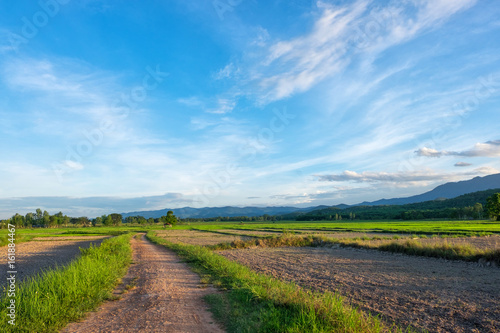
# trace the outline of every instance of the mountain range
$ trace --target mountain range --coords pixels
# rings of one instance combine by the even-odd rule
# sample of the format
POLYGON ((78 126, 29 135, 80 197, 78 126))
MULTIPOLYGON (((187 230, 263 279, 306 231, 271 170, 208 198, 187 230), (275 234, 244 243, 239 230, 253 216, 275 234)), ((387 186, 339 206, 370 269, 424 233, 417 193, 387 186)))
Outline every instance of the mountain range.
MULTIPOLYGON (((371 202, 364 202, 351 206, 343 204, 332 206, 342 209, 354 206, 400 205, 430 201, 438 199, 448 199, 457 197, 464 194, 491 189, 500 188, 500 174, 495 174, 482 177, 476 177, 472 179, 456 182, 449 182, 438 186, 432 190, 418 195, 401 198, 382 199, 371 202)), ((123 217, 134 216, 142 216, 146 218, 157 218, 166 215, 168 210, 172 210, 177 217, 181 218, 206 218, 222 216, 232 217, 241 216, 260 216, 265 214, 272 215, 281 215, 300 212, 305 213, 316 210, 327 208, 331 206, 319 206, 303 208, 285 206, 279 207, 241 207, 227 206, 225 207, 212 207, 196 208, 188 207, 173 209, 166 209, 150 211, 142 211, 123 213, 123 217)))
POLYGON ((461 195, 474 192, 487 190, 491 189, 500 188, 500 174, 495 174, 482 177, 476 177, 472 179, 463 181, 446 183, 438 186, 432 190, 419 195, 402 198, 383 199, 371 202, 364 202, 357 205, 367 205, 371 206, 378 205, 398 205, 422 202, 440 199, 447 199, 454 198, 461 195))

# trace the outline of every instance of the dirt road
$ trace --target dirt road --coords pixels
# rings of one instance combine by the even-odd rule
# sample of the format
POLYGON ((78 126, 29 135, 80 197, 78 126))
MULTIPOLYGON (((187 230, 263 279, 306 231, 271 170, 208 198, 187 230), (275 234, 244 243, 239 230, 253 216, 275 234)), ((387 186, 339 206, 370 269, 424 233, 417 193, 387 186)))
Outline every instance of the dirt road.
POLYGON ((140 240, 132 239, 132 243, 134 263, 131 267, 124 281, 125 285, 136 279, 136 287, 123 295, 120 300, 108 302, 101 306, 98 311, 90 314, 81 322, 68 325, 63 332, 201 332, 212 333, 225 332, 215 323, 202 298, 206 294, 216 292, 213 288, 201 288, 200 278, 172 252, 162 247, 150 243, 143 234, 140 240))

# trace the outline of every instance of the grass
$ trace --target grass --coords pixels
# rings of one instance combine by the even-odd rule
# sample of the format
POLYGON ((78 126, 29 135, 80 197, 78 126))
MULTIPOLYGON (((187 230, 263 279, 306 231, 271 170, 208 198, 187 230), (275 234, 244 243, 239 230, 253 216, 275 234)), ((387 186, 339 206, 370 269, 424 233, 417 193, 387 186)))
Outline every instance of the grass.
POLYGON ((228 332, 383 332, 393 330, 399 330, 395 327, 387 328, 378 319, 362 313, 346 305, 340 295, 329 292, 321 293, 303 289, 292 283, 285 282, 257 273, 242 265, 228 260, 205 247, 183 244, 175 244, 156 236, 155 232, 151 231, 146 236, 152 241, 170 248, 196 268, 204 277, 205 281, 209 280, 213 284, 228 291, 207 297, 216 318, 224 322, 228 332))
POLYGON ((7 325, 7 308, 10 299, 6 295, 0 299, 0 315, 2 319, 2 332, 54 332, 63 327, 69 322, 78 320, 88 311, 94 309, 105 300, 112 298, 112 291, 121 277, 125 274, 131 260, 131 252, 130 243, 131 233, 106 240, 98 247, 93 246, 82 250, 81 256, 65 267, 44 272, 23 282, 16 291, 16 326, 7 325))
MULTIPOLYGON (((31 240, 36 236, 32 235, 23 235, 17 236, 16 234, 15 242, 16 244, 24 242, 27 242, 31 240)), ((8 245, 10 243, 8 239, 9 239, 8 235, 1 235, 0 238, 0 247, 8 245)))
POLYGON ((280 236, 256 238, 249 240, 245 241, 241 240, 236 240, 230 243, 222 243, 205 247, 211 250, 218 250, 239 249, 253 247, 274 247, 293 246, 297 247, 312 246, 317 246, 323 244, 325 238, 315 237, 311 235, 305 236, 297 236, 286 234, 280 236))
MULTIPOLYGON (((287 246, 302 247, 309 246, 314 247, 318 246, 339 245, 345 247, 350 247, 370 249, 412 255, 441 258, 455 260, 496 262, 495 263, 500 266, 500 249, 492 249, 486 250, 477 248, 470 244, 460 245, 446 243, 442 244, 423 244, 417 239, 410 239, 404 242, 400 242, 394 241, 389 243, 379 244, 369 244, 371 240, 383 240, 398 239, 393 237, 361 237, 350 239, 337 239, 314 235, 303 236, 303 235, 283 234, 280 236, 256 238, 247 241, 237 240, 230 243, 222 243, 205 247, 211 250, 219 250, 240 249, 254 247, 282 247, 287 246)), ((427 238, 424 234, 418 238, 427 238)))
POLYGON ((364 221, 357 220, 351 221, 343 221, 306 221, 302 222, 294 221, 278 221, 274 222, 268 221, 264 222, 260 221, 239 223, 240 222, 192 222, 176 226, 174 229, 189 229, 194 228, 206 230, 220 230, 225 229, 270 231, 283 232, 283 230, 298 232, 302 231, 365 232, 396 233, 409 234, 441 234, 465 236, 476 236, 492 234, 500 234, 500 221, 480 220, 467 221, 459 220, 436 220, 402 221, 398 220, 364 221))
POLYGON ((384 251, 402 253, 421 256, 441 258, 455 260, 478 261, 482 259, 489 262, 494 262, 498 265, 500 265, 500 250, 484 250, 478 249, 471 245, 464 245, 440 244, 424 245, 417 240, 407 240, 406 242, 402 243, 393 242, 389 244, 380 245, 376 249, 384 251))

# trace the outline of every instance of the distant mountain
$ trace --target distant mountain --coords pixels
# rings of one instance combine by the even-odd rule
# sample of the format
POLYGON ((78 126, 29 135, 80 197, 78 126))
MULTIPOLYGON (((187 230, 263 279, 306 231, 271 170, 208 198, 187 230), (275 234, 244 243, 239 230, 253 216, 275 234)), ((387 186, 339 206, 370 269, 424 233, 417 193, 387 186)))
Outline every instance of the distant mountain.
POLYGON ((500 188, 500 174, 494 174, 482 177, 476 177, 472 179, 463 181, 446 183, 436 187, 432 190, 419 195, 402 198, 383 199, 371 202, 364 202, 357 205, 371 206, 378 205, 400 205, 434 200, 454 198, 464 194, 498 188, 500 188))
POLYGON ((494 194, 500 192, 500 188, 480 191, 465 194, 449 199, 439 199, 423 202, 399 205, 363 205, 351 206, 341 209, 335 206, 303 213, 294 213, 286 215, 291 219, 295 219, 301 221, 324 220, 329 220, 336 219, 338 215, 348 219, 353 213, 356 218, 363 220, 412 219, 431 219, 460 218, 464 219, 469 218, 480 218, 485 216, 484 212, 468 209, 465 207, 473 207, 478 203, 482 204, 483 208, 486 204, 487 198, 494 194))
POLYGON ((281 207, 232 207, 234 206, 196 208, 188 207, 173 209, 166 209, 150 211, 138 211, 126 213, 122 213, 122 217, 135 216, 142 216, 146 218, 158 218, 167 214, 169 210, 173 211, 175 215, 181 218, 202 218, 246 216, 250 217, 257 216, 261 216, 265 214, 272 215, 283 215, 288 218, 292 219, 302 214, 317 210, 328 209, 346 209, 350 207, 361 206, 396 205, 403 205, 428 201, 449 199, 457 197, 464 194, 492 189, 500 188, 500 173, 483 177, 476 177, 470 180, 445 183, 428 192, 422 194, 404 198, 383 199, 371 202, 365 202, 355 205, 349 205, 341 204, 334 206, 319 206, 303 208, 285 206, 281 207))
POLYGON ((328 206, 319 206, 307 208, 289 207, 237 207, 227 206, 225 207, 213 207, 197 208, 187 207, 175 209, 166 209, 151 211, 141 211, 125 213, 122 214, 123 217, 134 216, 142 216, 146 218, 158 218, 167 214, 168 210, 172 210, 177 217, 182 218, 196 218, 225 217, 248 216, 248 217, 257 216, 261 216, 265 214, 272 215, 281 215, 296 212, 306 212, 327 207, 328 206))

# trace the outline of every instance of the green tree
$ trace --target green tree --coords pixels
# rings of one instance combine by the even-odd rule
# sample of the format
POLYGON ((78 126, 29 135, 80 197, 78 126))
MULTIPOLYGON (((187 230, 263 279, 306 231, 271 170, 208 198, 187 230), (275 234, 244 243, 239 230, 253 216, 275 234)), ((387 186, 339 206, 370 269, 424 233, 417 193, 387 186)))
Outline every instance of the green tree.
POLYGON ((480 203, 476 203, 473 208, 474 210, 474 218, 481 219, 482 219, 484 208, 483 210, 483 205, 480 203))
POLYGON ((25 226, 27 227, 31 227, 33 223, 34 219, 34 214, 30 212, 26 214, 25 219, 25 226))
POLYGON ((174 226, 176 225, 178 221, 177 217, 173 214, 173 211, 168 211, 166 216, 162 216, 160 219, 160 221, 165 225, 163 226, 169 225, 174 226))
POLYGON ((64 215, 62 219, 63 221, 64 226, 67 226, 71 219, 68 216, 64 215))
POLYGON ((58 226, 59 222, 59 218, 55 215, 53 215, 49 217, 49 227, 54 227, 58 226))
POLYGON ((496 193, 491 196, 487 198, 487 203, 486 207, 489 215, 492 220, 497 220, 500 215, 500 193, 496 193))
POLYGON ((77 221, 78 225, 85 227, 90 227, 91 225, 91 221, 86 217, 80 217, 76 219, 78 220, 77 221))
POLYGON ((94 221, 94 226, 101 226, 103 224, 103 220, 102 217, 96 217, 94 221))
POLYGON ((50 215, 46 210, 43 212, 42 219, 42 223, 44 227, 50 227, 50 215))
POLYGON ((39 207, 36 211, 34 219, 36 225, 42 225, 43 223, 43 213, 41 209, 39 207))
POLYGON ((58 212, 58 213, 54 215, 57 218, 56 223, 58 227, 62 226, 64 223, 64 217, 62 212, 58 212))
POLYGON ((106 226, 111 226, 113 224, 113 220, 111 216, 111 215, 106 216, 105 214, 103 217, 103 224, 106 226))
POLYGON ((25 221, 24 216, 21 215, 17 213, 11 218, 11 223, 15 225, 17 227, 23 227, 25 221))
POLYGON ((121 214, 120 214, 112 213, 114 214, 110 214, 110 216, 112 220, 112 225, 117 226, 121 225, 122 224, 122 220, 123 218, 121 214))

